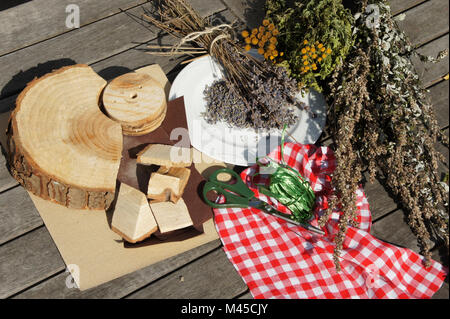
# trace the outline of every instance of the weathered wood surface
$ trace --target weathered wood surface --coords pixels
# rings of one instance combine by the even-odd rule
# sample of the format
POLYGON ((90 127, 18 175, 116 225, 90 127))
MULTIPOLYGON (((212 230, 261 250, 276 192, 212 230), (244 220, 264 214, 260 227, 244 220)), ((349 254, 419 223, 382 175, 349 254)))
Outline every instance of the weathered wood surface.
POLYGON ((253 299, 253 297, 250 291, 248 291, 243 294, 237 297, 237 299, 253 299))
POLYGON ((399 208, 393 199, 384 188, 376 178, 372 183, 369 179, 369 174, 366 172, 364 175, 365 182, 363 186, 365 194, 369 203, 370 211, 372 215, 372 220, 375 221, 385 215, 399 208))
MULTIPOLYGON (((181 56, 170 59, 168 57, 155 55, 150 55, 145 52, 147 45, 173 45, 178 39, 169 35, 162 35, 162 36, 154 39, 148 42, 129 49, 118 54, 92 64, 93 69, 106 79, 109 80, 122 74, 129 72, 142 66, 151 63, 159 64, 163 70, 168 76, 169 80, 173 80, 174 76, 185 66, 178 64, 183 60, 187 59, 187 56, 181 56), (172 79, 171 77, 169 73, 172 73, 172 79)), ((213 14, 210 19, 212 23, 216 25, 224 23, 229 23, 237 18, 228 10, 213 14)))
MULTIPOLYGON (((25 85, 35 77, 40 76, 56 68, 77 63, 90 64, 120 53, 156 38, 160 32, 156 27, 151 26, 140 20, 144 8, 149 8, 149 4, 144 4, 96 22, 47 40, 0 57, 0 98, 16 93, 25 87, 25 85)), ((224 5, 218 0, 208 1, 204 6, 200 0, 191 0, 192 5, 200 9, 199 13, 205 17, 224 9, 224 5)), ((147 65, 153 60, 150 56, 147 65)), ((21 7, 13 7, 16 9, 21 7)))
POLYGON ((260 26, 262 21, 264 17, 264 8, 265 0, 222 0, 232 12, 234 14, 242 21, 244 21, 248 27, 253 28, 260 26))
MULTIPOLYGON (((219 240, 211 243, 155 265, 149 266, 147 270, 142 270, 118 279, 120 283, 113 281, 82 293, 76 289, 59 289, 65 286, 66 273, 57 274, 63 270, 59 267, 55 268, 47 267, 48 276, 43 279, 38 264, 42 262, 37 258, 31 258, 29 262, 35 265, 28 266, 31 276, 23 276, 23 280, 17 282, 15 287, 5 287, 5 296, 9 296, 51 276, 53 277, 35 286, 29 293, 33 296, 38 296, 33 293, 38 292, 39 298, 48 294, 39 294, 42 289, 59 293, 55 296, 49 292, 49 296, 59 297, 89 297, 120 298, 145 285, 172 270, 183 265, 207 252, 219 246, 219 240)), ((180 62, 180 58, 173 61, 165 57, 151 56, 142 51, 131 48, 94 64, 93 68, 105 78, 112 78, 145 64, 154 63, 160 64, 165 72, 169 72, 180 62), (139 59, 130 58, 130 53, 138 55, 139 59), (130 69, 125 67, 130 65, 130 69)), ((36 253, 43 249, 54 257, 49 259, 56 265, 64 264, 57 250, 52 248, 53 242, 50 237, 46 238, 42 234, 42 227, 23 236, 33 241, 41 241, 50 246, 37 249, 36 253)), ((3 256, 15 260, 21 260, 27 258, 29 251, 15 248, 14 244, 23 237, 7 243, 2 247, 10 248, 3 256), (10 254, 15 251, 15 255, 10 254)), ((16 96, 11 96, 0 101, 0 115, 7 115, 13 106, 16 96)), ((9 210, 9 219, 25 218, 35 211, 34 205, 21 211, 9 210)), ((213 1, 201 10, 203 14, 207 15, 224 8, 221 3, 213 1)), ((217 23, 230 22, 235 19, 229 12, 222 12, 213 16, 213 20, 217 23)), ((15 267, 4 264, 4 277, 14 277, 15 267)), ((30 201, 29 197, 22 188, 18 187, 20 200, 30 201)), ((12 193, 5 192, 4 203, 15 199, 12 193)), ((173 39, 169 37, 163 37, 162 41, 173 43, 173 39)), ((0 172, 8 176, 5 166, 0 172)), ((190 1, 200 6, 200 0, 190 1)), ((8 240, 12 239, 16 235, 9 235, 8 240)), ((161 38, 154 40, 161 44, 161 38)), ((7 187, 6 183, 0 185, 7 187)), ((138 49, 144 46, 140 45, 138 49)))
POLYGON ((80 27, 118 13, 122 10, 126 10, 134 6, 144 3, 147 0, 99 0, 95 1, 85 0, 34 0, 23 4, 18 7, 14 7, 0 12, 0 34, 2 34, 2 45, 0 49, 0 56, 19 49, 72 30, 74 30, 66 26, 66 20, 69 13, 66 12, 66 7, 71 4, 76 4, 79 8, 80 27))
MULTIPOLYGON (((416 56, 412 57, 412 61, 418 74, 420 77, 424 86, 427 87, 441 80, 445 75, 449 73, 449 58, 448 56, 443 59, 437 63, 427 63, 423 62, 416 56)), ((426 44, 418 49, 417 52, 426 56, 436 57, 442 51, 449 48, 449 35, 447 34, 426 44)))
POLYGON ((53 277, 14 297, 15 298, 108 298, 122 298, 145 286, 150 284, 154 281, 199 258, 220 246, 220 241, 216 240, 165 260, 132 273, 126 275, 96 287, 83 291, 67 288, 66 281, 68 274, 64 272, 53 277))
POLYGON ((447 0, 430 0, 419 5, 406 12, 406 18, 402 21, 398 22, 399 27, 405 32, 414 46, 420 46, 449 32, 449 4, 447 0))
POLYGON ((45 227, 40 227, 34 231, 26 234, 4 245, 0 246, 0 298, 6 298, 27 288, 34 284, 46 279, 55 274, 65 269, 65 265, 50 235, 45 227))
POLYGON ((0 245, 21 235, 43 225, 43 222, 39 214, 30 198, 24 188, 18 186, 4 193, 0 193, 0 245))
POLYGON ((429 89, 429 95, 434 108, 436 117, 439 125, 442 129, 449 125, 449 81, 442 81, 429 89))
POLYGON ((0 156, 0 192, 6 191, 7 190, 17 185, 17 181, 12 177, 7 168, 7 165, 5 157, 1 153, 0 156))
POLYGON ((416 252, 420 252, 419 251, 416 238, 405 222, 405 218, 404 214, 401 210, 397 210, 392 213, 385 216, 381 219, 374 223, 371 230, 371 234, 380 239, 396 245, 406 247, 416 252))
MULTIPOLYGON (((31 79, 63 66, 77 63, 90 64, 126 50, 136 45, 131 41, 145 42, 157 37, 156 29, 150 30, 145 26, 134 21, 124 12, 111 17, 58 36, 4 56, 0 57, 1 68, 0 83, 1 90, 0 98, 20 91, 31 79), (84 45, 75 45, 81 43, 84 45)), ((126 12, 138 14, 140 6, 126 12)))
MULTIPOLYGON (((25 191, 11 180, 5 166, 0 164, 0 208, 0 220, 6 221, 2 227, 6 230, 0 240, 0 297, 14 296, 18 298, 135 298, 157 297, 197 298, 252 298, 250 293, 221 249, 218 240, 81 293, 78 289, 68 289, 65 284, 68 273, 64 272, 65 266, 54 244, 33 207, 29 207, 29 198, 25 191), (14 202, 21 203, 17 209, 7 209, 14 202), (219 289, 215 289, 214 285, 204 285, 207 282, 219 283, 219 289)), ((132 17, 114 10, 114 4, 121 1, 114 0, 105 11, 110 13, 93 12, 98 15, 80 28, 69 32, 53 29, 59 35, 42 35, 34 45, 16 43, 11 50, 24 46, 20 50, 0 56, 0 98, 0 121, 4 121, 5 113, 14 104, 15 96, 33 77, 47 72, 53 68, 77 62, 88 63, 107 80, 149 63, 159 63, 172 81, 181 68, 178 63, 183 57, 173 60, 144 53, 146 42, 168 44, 173 43, 173 38, 149 31, 145 26, 132 21, 132 17)), ((424 45, 419 49, 422 53, 434 55, 448 43, 448 4, 441 0, 420 1, 416 0, 391 0, 393 14, 405 11, 406 19, 399 23, 416 45, 424 45)), ((374 183, 365 182, 365 189, 374 219, 373 234, 383 240, 417 250, 416 240, 403 218, 403 214, 378 181, 374 183), (395 229, 390 226, 397 222, 395 229)), ((252 26, 260 23, 262 16, 259 12, 263 0, 218 0, 206 2, 201 0, 190 0, 194 7, 202 8, 204 16, 216 12, 215 17, 229 22, 235 19, 232 12, 252 26)), ((425 66, 415 63, 417 70, 424 70, 422 78, 425 85, 435 84, 429 90, 441 128, 448 128, 448 81, 436 83, 448 70, 448 58, 439 64, 425 66)), ((434 298, 448 298, 448 284, 444 284, 443 288, 436 294, 434 298)), ((141 7, 132 7, 126 13, 140 14, 141 7)), ((441 262, 448 264, 448 253, 442 255, 441 262)), ((16 11, 20 12, 21 5, 0 13, 16 11)))
POLYGON ((130 295, 126 298, 141 299, 153 298, 186 299, 213 298, 227 299, 232 298, 246 291, 247 287, 224 253, 223 249, 219 248, 200 259, 193 262, 147 286, 130 295))
POLYGON ((399 13, 407 10, 417 5, 427 1, 428 0, 389 0, 389 2, 391 9, 391 13, 394 15, 399 14, 399 13))

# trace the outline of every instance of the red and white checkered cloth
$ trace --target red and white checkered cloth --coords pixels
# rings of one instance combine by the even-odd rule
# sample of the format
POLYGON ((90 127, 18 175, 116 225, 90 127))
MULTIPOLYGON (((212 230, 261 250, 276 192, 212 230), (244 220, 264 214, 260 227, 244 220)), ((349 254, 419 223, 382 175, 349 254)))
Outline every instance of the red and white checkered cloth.
MULTIPOLYGON (((429 298, 440 288, 448 270, 433 260, 431 267, 425 268, 422 263, 423 257, 408 249, 397 247, 381 241, 370 235, 371 217, 369 205, 361 186, 357 192, 358 228, 349 227, 341 255, 341 271, 337 273, 333 260, 334 243, 333 236, 337 230, 337 223, 340 212, 333 213, 325 236, 317 235, 253 208, 232 208, 214 209, 216 228, 223 243, 226 254, 248 286, 254 298, 429 298)), ((336 167, 336 161, 333 152, 327 147, 286 143, 284 149, 284 158, 287 163, 296 169, 309 180, 316 195, 315 217, 311 224, 317 226, 318 217, 326 210, 328 197, 332 191, 330 175, 336 167)), ((241 177, 250 186, 250 177, 259 170, 256 164, 242 172, 241 177)), ((255 196, 277 207, 281 211, 290 212, 253 188, 255 196)), ((280 160, 280 147, 268 155, 275 160, 280 160)), ((259 183, 264 181, 258 175, 253 182, 259 183)))

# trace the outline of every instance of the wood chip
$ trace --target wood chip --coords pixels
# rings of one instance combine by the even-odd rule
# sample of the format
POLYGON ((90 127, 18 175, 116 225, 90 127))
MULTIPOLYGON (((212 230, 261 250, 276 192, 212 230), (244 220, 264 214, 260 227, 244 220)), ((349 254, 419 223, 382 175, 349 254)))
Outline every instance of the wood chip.
POLYGON ((189 168, 179 167, 172 167, 168 168, 163 166, 156 172, 161 174, 165 174, 169 176, 175 177, 179 179, 179 189, 177 193, 173 192, 170 195, 170 201, 176 203, 182 196, 189 179, 191 172, 189 168))
POLYGON ((156 203, 150 202, 150 206, 159 228, 160 233, 164 233, 194 225, 190 217, 189 212, 185 203, 182 197, 177 203, 167 202, 162 202, 156 203))
POLYGON ((112 230, 120 235, 125 240, 131 243, 135 243, 143 240, 159 229, 152 213, 145 194, 134 188, 123 183, 122 182, 119 192, 112 220, 112 230))
POLYGON ((149 181, 147 195, 148 198, 158 201, 166 201, 170 200, 172 194, 178 195, 180 192, 180 179, 176 177, 157 173, 152 173, 149 181))
POLYGON ((148 165, 155 165, 171 167, 187 167, 191 166, 192 162, 192 152, 191 148, 185 148, 168 145, 158 144, 150 144, 140 152, 137 155, 137 162, 141 164, 148 165))

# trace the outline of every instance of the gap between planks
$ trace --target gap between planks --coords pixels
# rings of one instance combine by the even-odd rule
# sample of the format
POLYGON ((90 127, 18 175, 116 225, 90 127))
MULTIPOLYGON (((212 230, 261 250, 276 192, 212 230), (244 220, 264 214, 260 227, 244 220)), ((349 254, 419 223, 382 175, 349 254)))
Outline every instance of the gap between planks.
MULTIPOLYGON (((47 16, 48 22, 57 23, 59 25, 50 25, 46 22, 45 26, 37 25, 38 30, 33 29, 33 33, 44 34, 43 37, 35 41, 31 40, 25 41, 21 44, 16 46, 8 45, 7 51, 0 51, 0 57, 4 56, 57 37, 67 33, 75 31, 92 24, 101 21, 119 14, 128 12, 149 2, 146 0, 126 0, 104 1, 103 7, 99 15, 92 13, 96 11, 92 6, 102 7, 101 1, 97 1, 93 4, 86 0, 80 1, 65 1, 69 4, 79 5, 81 21, 79 28, 68 28, 65 24, 65 20, 69 13, 63 11, 66 3, 62 3, 60 8, 53 6, 49 8, 45 8, 45 6, 51 6, 51 3, 38 3, 44 1, 36 0, 36 4, 32 3, 24 4, 24 6, 14 7, 7 9, 3 12, 5 19, 15 15, 20 17, 24 15, 22 12, 30 11, 32 13, 38 9, 32 6, 39 6, 39 10, 53 10, 53 18, 47 16), (55 15, 58 9, 59 16, 55 15), (113 2, 117 3, 117 5, 111 4, 113 2), (39 28, 46 28, 40 31, 39 28), (84 18, 86 15, 88 18, 84 18)), ((187 0, 190 4, 202 14, 209 15, 215 12, 226 9, 222 2, 218 0, 209 1, 206 5, 202 0, 187 0)), ((17 33, 27 31, 26 27, 21 30, 13 30, 17 33)), ((29 14, 30 17, 33 18, 33 14, 29 14)), ((9 35, 14 37, 14 33, 9 35)))
POLYGON ((217 239, 193 249, 128 274, 87 290, 83 291, 76 289, 68 289, 65 284, 68 274, 64 272, 60 273, 53 277, 23 291, 14 295, 14 298, 27 299, 41 298, 43 296, 50 298, 105 298, 109 299, 114 298, 122 298, 132 293, 141 287, 147 285, 168 273, 175 271, 194 260, 199 259, 213 250, 220 246, 220 240, 217 239))
MULTIPOLYGON (((63 31, 52 34, 38 40, 26 43, 20 46, 14 47, 6 51, 0 53, 0 58, 4 56, 29 47, 40 43, 57 37, 63 34, 65 34, 87 26, 89 25, 108 18, 121 13, 135 8, 145 4, 146 0, 142 0, 138 1, 131 1, 123 7, 117 7, 115 8, 111 7, 109 13, 105 13, 105 15, 94 18, 94 19, 81 24, 78 28, 68 29, 66 26, 66 31, 63 31)), ((14 7, 7 10, 21 10, 18 7, 14 7)), ((76 5, 78 3, 71 3, 76 5)), ((64 16, 67 14, 65 12, 64 16)))
POLYGON ((429 0, 390 0, 389 3, 391 8, 391 12, 392 16, 396 16, 424 3, 428 1, 429 0))
POLYGON ((248 288, 238 273, 233 265, 228 259, 222 248, 217 248, 202 258, 187 265, 174 272, 159 279, 153 283, 126 297, 134 299, 151 298, 201 299, 205 298, 212 299, 218 298, 229 299, 234 298, 245 292, 248 288), (205 283, 214 283, 214 285, 205 285, 205 283))
MULTIPOLYGON (((159 34, 159 29, 140 19, 142 8, 148 8, 149 2, 141 5, 78 29, 72 32, 59 35, 59 36, 1 57, 0 87, 3 87, 0 94, 2 98, 12 95, 21 91, 30 80, 59 67, 76 63, 92 64, 96 62, 135 47, 140 43, 145 43, 158 38, 159 34), (82 46, 76 45, 83 42, 82 46)), ((225 9, 222 3, 216 0, 205 3, 199 0, 189 0, 190 3, 195 4, 202 17, 208 17, 225 9)), ((146 62, 150 60, 148 54, 146 62)))

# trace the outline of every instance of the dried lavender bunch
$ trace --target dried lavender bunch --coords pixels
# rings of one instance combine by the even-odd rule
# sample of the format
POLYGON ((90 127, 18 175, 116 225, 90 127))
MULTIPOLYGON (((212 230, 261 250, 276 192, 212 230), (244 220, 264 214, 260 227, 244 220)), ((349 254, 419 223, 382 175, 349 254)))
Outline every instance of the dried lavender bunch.
MULTIPOLYGON (((207 110, 204 115, 206 120, 210 123, 215 123, 219 121, 224 121, 236 127, 243 128, 264 129, 269 130, 273 128, 282 129, 285 124, 289 126, 293 124, 297 121, 297 117, 294 113, 294 107, 305 107, 295 100, 295 96, 297 84, 295 80, 289 78, 285 69, 263 62, 267 68, 273 72, 273 76, 268 79, 265 78, 263 73, 255 69, 251 75, 249 86, 251 96, 247 96, 247 104, 244 100, 230 83, 224 80, 215 81, 212 85, 207 87, 204 92, 207 103, 207 110)), ((234 57, 238 63, 243 63, 244 55, 234 57)))
MULTIPOLYGON (((338 258, 347 227, 353 220, 355 207, 354 202, 355 174, 360 178, 363 171, 367 166, 372 180, 377 176, 382 178, 388 190, 397 197, 405 213, 409 225, 416 236, 422 252, 428 265, 431 257, 429 241, 434 237, 442 239, 448 248, 449 243, 448 226, 448 186, 439 180, 438 161, 444 159, 434 146, 438 140, 448 146, 448 139, 439 128, 432 107, 410 60, 411 55, 415 53, 406 36, 399 30, 391 16, 389 7, 385 0, 360 0, 355 29, 356 45, 348 57, 344 67, 337 69, 329 86, 333 107, 329 119, 334 132, 337 146, 336 153, 338 164, 333 177, 333 182, 338 198, 333 201, 330 211, 341 205, 343 212, 340 221, 340 230, 336 237, 335 261, 338 265, 338 258), (369 17, 365 10, 368 4, 376 4, 379 8, 379 23, 371 28, 365 23, 369 17)), ((329 213, 321 218, 321 224, 326 223, 329 213)))
MULTIPOLYGON (((281 128, 285 124, 292 125, 296 117, 290 117, 293 113, 292 107, 301 106, 294 98, 297 92, 297 85, 294 80, 290 80, 283 70, 273 67, 245 53, 239 44, 233 40, 222 30, 212 28, 205 20, 201 18, 185 0, 161 0, 156 5, 155 12, 156 18, 149 13, 143 15, 144 19, 165 31, 181 39, 180 44, 185 42, 187 38, 194 44, 208 51, 224 69, 224 79, 226 87, 235 97, 223 96, 228 102, 240 98, 245 108, 238 112, 234 106, 233 111, 222 113, 228 115, 223 119, 232 125, 244 124, 242 121, 232 121, 239 114, 246 114, 245 120, 245 127, 260 128, 281 128)), ((218 107, 209 102, 208 108, 218 107)))

